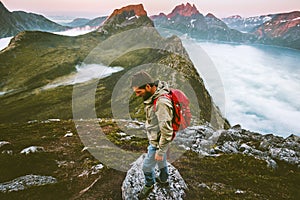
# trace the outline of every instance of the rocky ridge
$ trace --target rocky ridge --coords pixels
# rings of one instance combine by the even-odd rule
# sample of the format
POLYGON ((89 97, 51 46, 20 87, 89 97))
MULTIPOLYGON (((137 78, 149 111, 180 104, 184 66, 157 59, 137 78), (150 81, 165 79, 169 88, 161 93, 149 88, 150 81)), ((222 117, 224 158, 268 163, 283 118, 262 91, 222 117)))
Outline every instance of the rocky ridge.
POLYGON ((299 39, 300 31, 300 11, 294 11, 294 12, 278 14, 273 16, 269 21, 264 22, 264 23, 253 30, 253 33, 257 35, 259 39, 260 42, 266 44, 272 44, 300 49, 300 37, 299 39))
POLYGON ((283 161, 298 166, 300 169, 300 140, 299 136, 294 135, 284 138, 270 134, 266 135, 263 135, 242 129, 239 125, 238 125, 228 130, 221 130, 215 131, 208 126, 202 126, 190 127, 179 133, 177 135, 175 142, 176 143, 187 150, 191 150, 202 156, 219 156, 222 154, 244 154, 250 156, 266 161, 267 165, 272 168, 277 168, 277 160, 283 161))

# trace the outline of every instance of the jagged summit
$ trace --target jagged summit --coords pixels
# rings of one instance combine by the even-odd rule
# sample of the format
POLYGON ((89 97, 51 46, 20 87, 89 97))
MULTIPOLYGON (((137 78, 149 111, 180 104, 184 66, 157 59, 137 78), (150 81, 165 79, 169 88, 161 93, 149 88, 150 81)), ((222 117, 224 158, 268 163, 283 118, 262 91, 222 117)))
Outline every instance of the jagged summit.
POLYGON ((175 7, 171 13, 166 16, 169 18, 171 18, 177 15, 177 14, 183 16, 190 16, 201 13, 197 10, 197 9, 195 5, 193 3, 193 7, 190 3, 185 4, 187 5, 182 4, 175 7))
POLYGON ((124 12, 132 14, 136 14, 135 15, 140 17, 141 16, 147 16, 147 13, 144 8, 142 4, 137 4, 139 5, 130 5, 123 7, 120 9, 115 9, 113 13, 109 16, 108 20, 115 16, 123 14, 124 12))
POLYGON ((130 5, 123 7, 119 9, 115 9, 114 11, 107 19, 104 23, 102 27, 100 27, 99 32, 102 32, 106 34, 111 34, 122 31, 140 27, 145 26, 154 27, 154 25, 150 18, 147 16, 147 12, 145 11, 143 5, 141 4, 137 4, 139 5, 130 5))

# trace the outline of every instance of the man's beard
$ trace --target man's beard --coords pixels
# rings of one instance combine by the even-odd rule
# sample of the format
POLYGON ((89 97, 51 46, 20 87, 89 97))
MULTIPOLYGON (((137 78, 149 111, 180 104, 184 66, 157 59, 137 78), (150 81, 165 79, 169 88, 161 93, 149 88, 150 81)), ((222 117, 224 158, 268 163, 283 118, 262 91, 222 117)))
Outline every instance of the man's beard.
POLYGON ((152 96, 151 92, 147 92, 146 90, 144 97, 143 95, 143 100, 145 101, 146 100, 152 96))

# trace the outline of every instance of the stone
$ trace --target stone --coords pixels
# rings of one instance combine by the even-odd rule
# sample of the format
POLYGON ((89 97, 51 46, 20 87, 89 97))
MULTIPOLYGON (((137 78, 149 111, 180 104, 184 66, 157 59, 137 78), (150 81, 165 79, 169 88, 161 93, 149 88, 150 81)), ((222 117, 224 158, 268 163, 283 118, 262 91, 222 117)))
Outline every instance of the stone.
MULTIPOLYGON (((184 181, 179 172, 175 167, 168 163, 169 172, 170 172, 169 182, 169 186, 164 187, 156 183, 153 190, 149 195, 147 199, 155 200, 162 199, 170 200, 173 199, 179 200, 183 199, 185 195, 185 190, 188 188, 184 181)), ((146 155, 144 154, 136 160, 132 165, 132 166, 128 171, 125 179, 122 185, 122 195, 123 199, 127 199, 136 200, 138 199, 138 195, 144 185, 144 176, 142 171, 142 167, 143 161, 146 155)), ((156 175, 157 177, 159 172, 156 168, 156 175)))

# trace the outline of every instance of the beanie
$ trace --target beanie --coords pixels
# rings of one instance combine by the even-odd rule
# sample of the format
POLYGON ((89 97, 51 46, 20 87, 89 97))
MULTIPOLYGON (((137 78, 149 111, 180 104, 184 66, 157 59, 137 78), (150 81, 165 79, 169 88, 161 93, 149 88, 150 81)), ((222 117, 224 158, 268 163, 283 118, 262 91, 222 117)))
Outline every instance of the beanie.
POLYGON ((131 87, 139 87, 143 86, 147 84, 152 84, 154 82, 152 78, 149 74, 144 71, 142 71, 135 73, 132 77, 131 83, 131 87))

